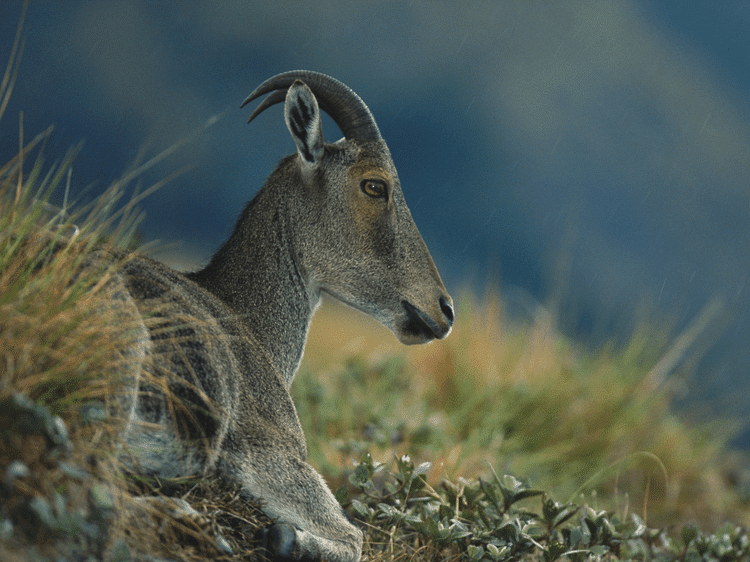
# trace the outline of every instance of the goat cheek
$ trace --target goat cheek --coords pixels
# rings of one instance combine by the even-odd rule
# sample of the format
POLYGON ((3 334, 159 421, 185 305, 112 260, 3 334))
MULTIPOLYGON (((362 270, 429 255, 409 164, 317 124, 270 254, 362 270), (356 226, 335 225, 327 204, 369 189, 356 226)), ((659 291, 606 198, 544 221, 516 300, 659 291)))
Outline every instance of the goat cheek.
POLYGON ((375 227, 372 232, 373 249, 377 256, 383 258, 392 258, 396 253, 396 237, 393 231, 387 228, 379 228, 375 227))

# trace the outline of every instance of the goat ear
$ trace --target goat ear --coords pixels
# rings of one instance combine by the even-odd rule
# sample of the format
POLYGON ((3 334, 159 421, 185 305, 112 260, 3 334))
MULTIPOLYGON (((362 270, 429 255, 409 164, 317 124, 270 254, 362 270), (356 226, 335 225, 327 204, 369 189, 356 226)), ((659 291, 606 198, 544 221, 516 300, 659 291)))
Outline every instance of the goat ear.
POLYGON ((304 164, 316 167, 322 158, 324 150, 320 111, 316 98, 310 88, 300 80, 296 80, 288 90, 285 102, 285 121, 297 147, 298 152, 304 164))

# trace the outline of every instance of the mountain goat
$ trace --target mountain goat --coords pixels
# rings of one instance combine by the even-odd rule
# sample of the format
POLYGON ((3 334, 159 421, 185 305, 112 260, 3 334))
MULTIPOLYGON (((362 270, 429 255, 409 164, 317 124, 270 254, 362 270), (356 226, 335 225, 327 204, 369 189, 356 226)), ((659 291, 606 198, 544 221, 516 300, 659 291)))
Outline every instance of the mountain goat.
POLYGON ((244 102, 269 94, 249 119, 276 103, 284 102, 284 117, 298 152, 283 159, 241 215, 231 235, 202 270, 184 275, 145 257, 133 256, 120 273, 129 299, 142 318, 142 337, 137 352, 149 373, 140 377, 131 405, 125 441, 137 470, 166 477, 215 470, 240 484, 247 495, 264 500, 264 511, 276 521, 265 533, 267 549, 280 560, 359 560, 363 536, 341 508, 320 475, 306 461, 306 443, 289 390, 301 359, 310 322, 324 292, 376 318, 406 344, 424 343, 448 336, 453 322, 452 302, 405 203, 392 157, 367 106, 351 89, 329 76, 309 71, 289 71, 265 81, 244 102), (325 143, 321 127, 321 108, 332 117, 345 136, 336 143, 325 143))

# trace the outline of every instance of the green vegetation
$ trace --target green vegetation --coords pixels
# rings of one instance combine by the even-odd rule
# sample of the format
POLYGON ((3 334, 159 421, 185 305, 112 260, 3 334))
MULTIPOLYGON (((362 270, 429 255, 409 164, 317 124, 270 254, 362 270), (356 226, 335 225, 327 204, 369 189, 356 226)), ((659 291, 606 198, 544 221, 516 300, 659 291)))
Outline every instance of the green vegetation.
MULTIPOLYGON (((692 523, 680 526, 679 531, 670 535, 663 530, 650 528, 633 512, 612 513, 585 505, 558 502, 539 489, 535 489, 509 475, 499 477, 493 471, 489 479, 443 481, 439 491, 427 484, 428 463, 417 466, 406 456, 396 460, 396 468, 390 473, 367 454, 349 478, 357 493, 350 501, 350 509, 367 527, 366 550, 371 561, 384 559, 497 561, 504 560, 542 560, 546 562, 563 559, 575 561, 608 559, 613 560, 743 560, 750 556, 750 540, 747 530, 732 524, 725 524, 714 534, 704 534, 692 523)), ((347 495, 340 491, 342 500, 347 495)))
POLYGON ((313 462, 331 476, 340 476, 367 451, 382 462, 408 453, 417 463, 430 462, 429 482, 435 486, 443 478, 473 478, 490 475, 490 468, 526 478, 555 497, 578 501, 595 493, 599 505, 611 509, 628 504, 650 524, 666 524, 695 518, 713 527, 726 518, 748 524, 747 504, 727 480, 724 455, 733 424, 689 424, 671 409, 676 377, 655 385, 655 367, 671 348, 665 335, 643 327, 621 350, 611 346, 597 352, 586 352, 555 331, 548 315, 524 326, 504 320, 501 297, 492 293, 477 303, 468 294, 460 297, 455 331, 447 340, 418 348, 378 349, 378 337, 391 342, 392 336, 367 322, 363 323, 348 309, 328 303, 318 313, 308 344, 309 354, 293 387, 313 462), (326 363, 329 346, 323 339, 336 332, 341 325, 354 341, 362 331, 370 333, 371 343, 361 342, 356 356, 326 363))

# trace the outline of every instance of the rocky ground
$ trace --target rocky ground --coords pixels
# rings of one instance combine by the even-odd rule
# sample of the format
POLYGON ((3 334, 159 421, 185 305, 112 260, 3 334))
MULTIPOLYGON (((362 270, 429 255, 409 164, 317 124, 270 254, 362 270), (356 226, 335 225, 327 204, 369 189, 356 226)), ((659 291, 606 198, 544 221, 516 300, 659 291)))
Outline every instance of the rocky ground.
POLYGON ((267 522, 256 505, 240 497, 239 490, 221 482, 194 479, 166 482, 138 480, 120 472, 96 445, 106 427, 106 414, 102 405, 88 404, 81 410, 81 426, 70 432, 65 423, 47 409, 16 393, 0 401, 0 469, 2 476, 0 491, 0 560, 7 562, 87 562, 91 561, 136 562, 215 560, 255 560, 260 558, 260 544, 254 539, 258 530, 267 522))

